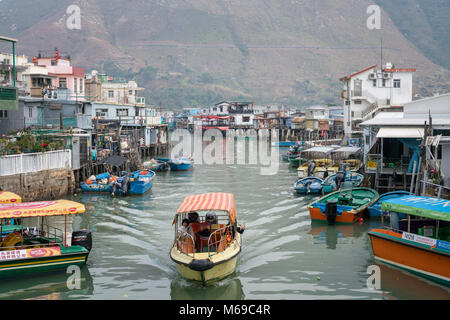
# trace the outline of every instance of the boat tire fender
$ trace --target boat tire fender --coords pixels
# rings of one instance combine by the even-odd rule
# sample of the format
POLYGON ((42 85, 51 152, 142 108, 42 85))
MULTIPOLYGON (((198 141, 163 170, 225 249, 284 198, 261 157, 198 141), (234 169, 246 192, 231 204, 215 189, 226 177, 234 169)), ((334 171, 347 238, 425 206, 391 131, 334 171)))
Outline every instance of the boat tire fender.
POLYGON ((215 265, 208 259, 201 259, 197 260, 195 259, 188 265, 190 269, 194 270, 195 271, 205 271, 210 269, 215 265))

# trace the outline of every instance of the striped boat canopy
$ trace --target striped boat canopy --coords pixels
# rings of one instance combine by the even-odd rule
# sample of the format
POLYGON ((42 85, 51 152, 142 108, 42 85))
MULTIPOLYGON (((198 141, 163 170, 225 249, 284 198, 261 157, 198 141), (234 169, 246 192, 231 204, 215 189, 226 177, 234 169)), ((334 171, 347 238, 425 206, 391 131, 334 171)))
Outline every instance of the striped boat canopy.
POLYGON ((6 192, 0 191, 0 204, 5 203, 20 203, 22 200, 20 196, 14 193, 10 192, 6 192))
POLYGON ((228 193, 207 193, 203 194, 187 196, 179 207, 177 211, 176 215, 184 213, 192 212, 197 211, 207 211, 214 210, 227 211, 229 214, 231 223, 234 223, 236 219, 236 204, 234 194, 228 193))
POLYGON ((0 204, 0 218, 23 218, 32 217, 55 216, 83 213, 85 212, 85 206, 79 203, 67 200, 58 200, 56 201, 44 201, 38 202, 16 203, 12 203, 0 204))

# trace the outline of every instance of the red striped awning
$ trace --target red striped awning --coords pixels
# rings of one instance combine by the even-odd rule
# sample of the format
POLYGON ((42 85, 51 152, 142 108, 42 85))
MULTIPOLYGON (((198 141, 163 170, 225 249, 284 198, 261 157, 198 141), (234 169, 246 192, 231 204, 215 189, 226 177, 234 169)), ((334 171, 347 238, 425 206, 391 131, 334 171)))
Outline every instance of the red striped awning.
POLYGON ((229 214, 231 223, 234 223, 236 218, 236 204, 234 194, 228 193, 207 193, 203 194, 187 196, 179 207, 177 211, 177 215, 182 213, 186 213, 196 211, 211 211, 215 210, 220 211, 227 211, 229 214))

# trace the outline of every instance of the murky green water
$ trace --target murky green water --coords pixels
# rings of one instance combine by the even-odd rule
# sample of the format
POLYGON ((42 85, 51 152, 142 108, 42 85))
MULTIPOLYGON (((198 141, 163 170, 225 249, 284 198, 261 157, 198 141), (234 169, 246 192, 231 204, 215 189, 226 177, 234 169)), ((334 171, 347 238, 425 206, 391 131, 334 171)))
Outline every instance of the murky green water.
POLYGON ((373 221, 347 226, 312 225, 306 206, 313 198, 293 195, 293 185, 296 179, 296 171, 281 161, 278 175, 261 176, 257 166, 197 166, 191 172, 178 172, 158 173, 152 191, 142 196, 112 198, 108 195, 84 194, 74 196, 73 200, 85 203, 88 213, 74 218, 74 229, 89 228, 93 230, 94 246, 89 257, 88 264, 82 271, 81 290, 68 290, 66 282, 69 275, 62 272, 11 280, 3 280, 0 284, 0 299, 227 299, 450 299, 449 290, 424 279, 381 265, 381 291, 366 289, 367 267, 374 262, 367 231, 371 228, 380 226, 380 221, 373 221), (172 220, 177 207, 186 195, 214 191, 231 192, 235 194, 238 210, 238 222, 247 224, 247 229, 243 235, 243 249, 240 255, 235 274, 209 287, 182 279, 168 254, 173 238, 172 220))

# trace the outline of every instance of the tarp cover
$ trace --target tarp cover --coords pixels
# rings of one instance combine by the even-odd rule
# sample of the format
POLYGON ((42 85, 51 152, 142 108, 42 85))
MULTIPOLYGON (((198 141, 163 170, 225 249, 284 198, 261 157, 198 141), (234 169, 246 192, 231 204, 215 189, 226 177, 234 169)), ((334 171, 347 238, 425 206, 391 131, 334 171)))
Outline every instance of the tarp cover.
POLYGON ((12 203, 0 204, 0 218, 24 218, 28 217, 51 216, 55 216, 72 214, 85 213, 85 206, 79 203, 67 200, 57 200, 55 201, 27 202, 25 203, 12 203))
POLYGON ((225 211, 229 212, 231 224, 235 222, 236 216, 236 204, 235 199, 233 194, 229 193, 207 193, 203 194, 187 196, 179 207, 177 211, 177 215, 182 213, 186 213, 196 211, 206 211, 210 210, 225 211))
POLYGON ((379 138, 422 138, 424 135, 424 129, 422 128, 400 127, 382 127, 378 132, 376 137, 379 138))
POLYGON ((114 155, 97 162, 100 164, 107 164, 118 167, 119 166, 120 166, 128 160, 127 158, 116 155, 114 155))
POLYGON ((20 203, 22 199, 21 198, 21 197, 14 193, 10 192, 6 192, 0 191, 0 204, 3 203, 20 203))
POLYGON ((435 198, 428 197, 412 196, 407 196, 403 197, 390 199, 383 201, 381 209, 384 210, 402 213, 417 216, 446 221, 450 221, 450 200, 439 199, 435 198))

